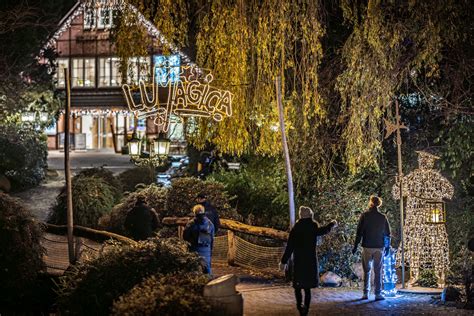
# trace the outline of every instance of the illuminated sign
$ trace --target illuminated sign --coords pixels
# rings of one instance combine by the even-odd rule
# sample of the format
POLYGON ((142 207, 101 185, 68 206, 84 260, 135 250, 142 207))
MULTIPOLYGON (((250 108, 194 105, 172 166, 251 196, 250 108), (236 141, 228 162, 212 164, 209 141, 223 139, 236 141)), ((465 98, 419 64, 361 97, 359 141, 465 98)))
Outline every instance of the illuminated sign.
POLYGON ((162 73, 176 74, 176 65, 155 63, 154 75, 151 84, 147 84, 142 80, 139 81, 138 87, 125 84, 122 87, 128 107, 137 117, 142 118, 149 117, 154 119, 154 123, 159 126, 161 131, 168 132, 171 115, 179 117, 209 117, 217 121, 221 121, 226 117, 232 116, 232 102, 233 94, 229 91, 223 90, 210 85, 213 80, 212 74, 203 75, 202 71, 193 65, 189 66, 180 66, 179 75, 158 76, 162 73))

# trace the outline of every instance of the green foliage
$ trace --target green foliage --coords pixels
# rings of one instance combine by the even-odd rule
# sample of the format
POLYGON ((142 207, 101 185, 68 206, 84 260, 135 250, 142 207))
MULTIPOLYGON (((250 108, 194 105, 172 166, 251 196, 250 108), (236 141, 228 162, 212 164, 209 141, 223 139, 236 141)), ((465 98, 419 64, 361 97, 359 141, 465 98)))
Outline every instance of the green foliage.
POLYGON ((129 194, 124 197, 119 204, 115 205, 110 213, 104 215, 99 221, 100 227, 112 232, 131 237, 130 233, 124 228, 125 219, 128 213, 135 205, 138 197, 140 196, 144 197, 146 202, 150 207, 154 208, 158 215, 159 219, 159 223, 161 223, 161 219, 167 215, 167 204, 168 190, 153 184, 144 188, 143 188, 129 194))
POLYGON ((322 183, 321 186, 314 190, 314 194, 306 201, 302 204, 312 208, 315 214, 315 219, 322 225, 326 225, 332 220, 336 220, 339 226, 331 233, 323 237, 322 243, 318 248, 318 255, 320 267, 320 271, 331 271, 345 277, 350 277, 352 273, 351 271, 352 257, 351 251, 354 243, 358 221, 360 216, 367 206, 368 197, 356 190, 351 189, 347 179, 341 180, 328 180, 322 183))
POLYGON ((233 207, 252 225, 271 227, 286 230, 289 224, 288 205, 288 194, 286 188, 286 177, 281 163, 263 159, 255 159, 248 165, 243 166, 238 172, 226 172, 216 173, 212 175, 212 179, 221 183, 230 196, 237 197, 231 201, 233 207))
POLYGON ((16 199, 12 198, 6 194, 0 193, 0 288, 0 311, 6 308, 18 307, 20 305, 26 303, 25 299, 30 294, 30 289, 35 283, 39 273, 45 268, 42 259, 44 250, 40 243, 42 232, 38 223, 35 222, 30 212, 16 199))
POLYGON ((179 273, 177 274, 162 276, 152 276, 137 285, 126 294, 120 297, 114 304, 112 310, 112 315, 141 315, 145 316, 160 315, 209 315, 211 309, 209 303, 203 298, 203 288, 208 281, 207 277, 200 274, 185 274, 179 273))
POLYGON ((474 200, 474 196, 472 193, 472 186, 469 192, 468 187, 462 186, 455 187, 455 201, 446 203, 446 214, 447 218, 446 223, 446 227, 449 238, 449 243, 450 265, 446 280, 447 284, 461 284, 465 282, 467 278, 471 277, 471 270, 474 263, 474 258, 467 248, 467 242, 474 237, 474 213, 472 207, 474 200))
POLYGON ((118 175, 118 178, 122 184, 123 190, 125 192, 132 192, 136 190, 137 185, 141 184, 148 185, 154 182, 152 171, 147 167, 137 167, 135 168, 126 170, 118 175))
POLYGON ((13 124, 2 124, 0 127, 0 172, 6 175, 12 183, 12 190, 23 190, 37 185, 44 179, 47 166, 47 148, 45 136, 31 128, 13 124))
POLYGON ((459 115, 448 121, 440 132, 439 136, 436 141, 443 146, 441 158, 442 158, 442 168, 451 171, 452 175, 465 181, 474 175, 474 166, 472 162, 474 159, 474 120, 473 116, 459 115))
POLYGON ((121 245, 117 243, 112 243, 106 247, 107 251, 100 253, 96 259, 81 263, 66 273, 60 280, 58 291, 59 295, 58 304, 61 314, 78 315, 86 315, 90 314, 101 315, 107 315, 111 312, 112 304, 138 284, 145 278, 158 274, 170 274, 179 273, 183 274, 201 271, 200 260, 197 254, 188 252, 186 243, 176 238, 164 239, 155 238, 131 245, 121 245))
POLYGON ((96 168, 85 169, 79 172, 76 176, 95 177, 100 178, 105 181, 113 192, 115 202, 117 202, 121 199, 122 195, 122 182, 114 176, 112 172, 102 167, 96 168))
MULTIPOLYGON (((114 189, 101 178, 95 176, 91 177, 80 175, 73 178, 72 183, 72 198, 74 219, 74 224, 94 228, 98 228, 98 224, 99 218, 112 210, 114 203, 114 189)), ((49 216, 48 222, 64 226, 67 222, 67 197, 65 187, 57 197, 56 202, 49 216)))
POLYGON ((420 274, 418 279, 416 282, 417 285, 422 287, 437 288, 438 284, 437 283, 438 279, 434 270, 432 269, 425 269, 420 272, 420 274))
POLYGON ((174 180, 168 194, 167 206, 168 210, 167 216, 186 216, 192 214, 192 208, 196 203, 196 198, 199 193, 203 193, 207 195, 207 198, 216 209, 221 218, 239 219, 239 217, 235 210, 231 208, 229 201, 229 197, 225 189, 223 184, 210 180, 203 181, 196 178, 188 177, 186 178, 179 178, 174 180))

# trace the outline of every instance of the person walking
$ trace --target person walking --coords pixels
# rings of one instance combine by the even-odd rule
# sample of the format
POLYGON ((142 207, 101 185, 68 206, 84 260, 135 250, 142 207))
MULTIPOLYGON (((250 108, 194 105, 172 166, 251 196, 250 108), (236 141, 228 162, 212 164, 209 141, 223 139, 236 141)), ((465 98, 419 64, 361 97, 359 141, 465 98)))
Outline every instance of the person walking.
POLYGON ((332 228, 337 227, 337 222, 333 221, 326 226, 320 227, 313 219, 313 211, 308 207, 302 205, 299 209, 299 219, 290 232, 286 248, 280 263, 280 269, 285 268, 292 254, 294 258, 293 284, 295 295, 297 308, 301 315, 308 315, 311 298, 311 288, 316 288, 319 284, 319 278, 318 263, 316 251, 316 247, 317 237, 324 235, 330 232, 332 228), (304 301, 304 305, 302 305, 302 289, 305 294, 304 301))
POLYGON ((124 225, 125 227, 130 233, 133 239, 137 241, 144 240, 148 238, 153 236, 153 232, 158 228, 158 217, 155 210, 147 205, 146 201, 144 196, 138 196, 135 205, 129 212, 126 217, 124 225))
POLYGON ((190 243, 190 250, 198 253, 203 260, 204 269, 204 273, 211 274, 211 267, 212 247, 214 235, 214 226, 210 220, 206 216, 204 206, 198 204, 193 207, 193 212, 195 216, 192 220, 189 221, 184 230, 182 238, 190 243))
POLYGON ((197 204, 204 206, 205 210, 205 214, 208 219, 210 219, 214 226, 214 234, 218 234, 217 233, 220 227, 220 219, 218 213, 216 209, 207 199, 207 197, 205 193, 200 193, 199 195, 198 193, 196 200, 197 204))
POLYGON ((368 210, 361 215, 359 221, 357 229, 357 233, 354 246, 352 253, 355 254, 362 239, 362 265, 364 273, 364 286, 362 299, 369 299, 371 264, 372 263, 374 272, 375 300, 385 300, 381 293, 382 285, 382 268, 383 256, 388 254, 390 250, 390 227, 387 219, 385 215, 379 212, 379 209, 382 204, 382 199, 376 196, 371 196, 369 200, 368 210))

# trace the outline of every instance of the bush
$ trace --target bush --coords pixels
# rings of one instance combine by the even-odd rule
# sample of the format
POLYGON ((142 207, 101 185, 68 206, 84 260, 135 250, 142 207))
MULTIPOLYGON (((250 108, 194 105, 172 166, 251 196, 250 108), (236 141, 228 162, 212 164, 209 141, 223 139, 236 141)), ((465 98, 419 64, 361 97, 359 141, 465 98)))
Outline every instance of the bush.
POLYGON ((154 183, 155 181, 151 172, 150 168, 144 167, 136 167, 138 168, 129 169, 123 172, 118 175, 118 179, 120 180, 124 192, 131 192, 135 191, 138 184, 143 184, 148 185, 154 183))
POLYGON ((318 255, 320 268, 320 272, 331 271, 343 277, 350 277, 352 274, 351 265, 353 257, 351 251, 353 247, 358 222, 360 215, 366 208, 368 198, 359 192, 351 189, 347 181, 342 180, 328 180, 321 183, 320 187, 314 190, 314 194, 309 201, 302 203, 312 208, 315 214, 315 219, 322 225, 326 225, 333 219, 338 221, 338 227, 332 232, 322 237, 322 243, 318 248, 318 255))
POLYGON ((218 212, 219 216, 223 218, 240 219, 240 217, 236 211, 232 209, 229 203, 230 199, 222 184, 212 180, 203 181, 193 177, 177 178, 172 183, 168 196, 167 205, 168 210, 166 216, 186 216, 193 213, 190 212, 192 208, 196 203, 196 198, 199 193, 205 193, 208 199, 216 209, 218 212))
POLYGON ((40 272, 45 268, 42 259, 44 251, 40 243, 42 232, 39 225, 35 222, 30 213, 17 199, 12 198, 5 194, 0 193, 0 288, 0 312, 4 309, 11 307, 18 309, 19 306, 25 307, 25 300, 28 300, 29 291, 35 283, 40 272))
POLYGON ((182 273, 164 276, 152 276, 146 279, 113 303, 112 315, 142 315, 146 316, 159 315, 208 315, 211 310, 209 303, 203 298, 203 289, 209 278, 200 274, 183 274, 182 273))
POLYGON ((247 166, 236 172, 222 172, 213 174, 211 178, 223 184, 226 191, 232 196, 237 197, 230 202, 246 220, 250 225, 265 226, 285 230, 289 227, 288 204, 288 198, 286 176, 284 172, 277 163, 259 159, 247 166))
MULTIPOLYGON (((74 214, 73 219, 75 225, 97 228, 99 218, 112 210, 114 203, 114 191, 103 179, 96 177, 78 176, 73 178, 72 184, 73 208, 74 214)), ((56 199, 56 203, 49 216, 48 222, 59 225, 65 225, 67 222, 67 195, 64 187, 56 199)))
POLYGON ((23 190, 38 185, 44 179, 47 166, 47 146, 45 136, 39 132, 31 128, 20 127, 12 124, 1 125, 0 126, 0 174, 5 174, 12 184, 12 190, 16 191, 23 190))
POLYGON ((58 304, 61 314, 84 315, 92 314, 99 315, 106 315, 110 313, 113 302, 126 293, 145 278, 157 274, 189 273, 201 271, 200 259, 197 254, 188 252, 186 243, 176 238, 164 239, 153 238, 136 244, 123 246, 117 243, 112 243, 107 247, 106 251, 93 260, 80 263, 73 269, 65 273, 58 286, 58 304))
POLYGON ((121 181, 115 177, 112 172, 102 167, 99 168, 95 168, 85 169, 79 172, 76 177, 82 176, 89 177, 96 177, 100 178, 106 182, 110 187, 113 193, 115 202, 119 202, 122 197, 123 190, 121 181))
POLYGON ((420 274, 418 279, 416 282, 417 285, 422 287, 437 288, 438 286, 438 282, 437 284, 438 279, 434 270, 432 269, 425 269, 420 272, 420 274))
POLYGON ((99 221, 100 227, 106 230, 117 233, 122 235, 131 237, 130 233, 124 228, 124 224, 127 214, 136 204, 137 197, 141 196, 145 197, 145 200, 150 207, 154 208, 158 215, 159 219, 159 223, 161 223, 161 219, 166 215, 166 204, 168 192, 168 189, 157 186, 153 184, 150 186, 140 189, 125 196, 119 204, 115 205, 110 213, 104 215, 99 221))

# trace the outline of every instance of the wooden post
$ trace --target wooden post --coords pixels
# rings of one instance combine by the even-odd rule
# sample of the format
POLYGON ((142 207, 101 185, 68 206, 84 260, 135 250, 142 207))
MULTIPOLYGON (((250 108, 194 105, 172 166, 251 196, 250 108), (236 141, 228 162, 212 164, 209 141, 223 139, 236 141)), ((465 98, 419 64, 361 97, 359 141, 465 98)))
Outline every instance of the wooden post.
POLYGON ((227 236, 228 240, 228 249, 227 258, 228 264, 232 266, 235 265, 236 251, 237 250, 236 248, 235 235, 233 231, 232 230, 228 230, 227 236))
POLYGON ((397 125, 396 134, 397 149, 398 167, 398 173, 400 196, 400 201, 399 205, 400 215, 400 225, 401 231, 400 235, 401 243, 401 260, 402 274, 401 272, 402 278, 402 288, 405 289, 405 273, 404 250, 404 234, 403 230, 404 222, 403 199, 403 175, 402 166, 401 143, 400 122, 399 107, 398 100, 395 101, 396 119, 396 127, 397 125))
POLYGON ((70 117, 71 95, 70 79, 69 72, 67 68, 64 69, 64 74, 66 82, 66 94, 65 115, 64 126, 65 138, 64 142, 65 168, 66 191, 67 203, 67 229, 68 251, 69 261, 72 265, 76 262, 74 247, 73 224, 73 216, 72 193, 72 188, 70 168, 69 150, 70 148, 70 134, 69 125, 70 117))
POLYGON ((183 240, 184 228, 184 226, 179 225, 178 228, 178 238, 181 240, 183 240))
POLYGON ((285 160, 285 164, 287 176, 287 181, 289 197, 290 219, 290 228, 294 226, 295 222, 295 209, 294 198, 293 183, 289 152, 285 130, 284 115, 282 102, 281 89, 281 84, 280 77, 277 77, 275 81, 276 90, 277 94, 277 103, 279 111, 279 117, 280 127, 282 138, 282 144, 285 160))

